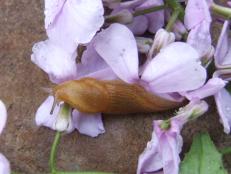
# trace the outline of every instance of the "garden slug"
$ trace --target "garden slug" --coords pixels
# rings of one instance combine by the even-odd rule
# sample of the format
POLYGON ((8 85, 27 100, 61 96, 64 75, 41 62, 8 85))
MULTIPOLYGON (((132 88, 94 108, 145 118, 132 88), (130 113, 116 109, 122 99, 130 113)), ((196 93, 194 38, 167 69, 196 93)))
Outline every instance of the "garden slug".
POLYGON ((81 112, 88 113, 107 113, 114 114, 141 113, 145 113, 161 111, 170 109, 180 105, 178 103, 172 102, 154 95, 145 90, 144 88, 136 84, 128 84, 119 80, 108 81, 98 80, 91 78, 81 78, 83 79, 68 81, 58 85, 53 88, 53 95, 57 101, 63 101, 71 106, 81 112))

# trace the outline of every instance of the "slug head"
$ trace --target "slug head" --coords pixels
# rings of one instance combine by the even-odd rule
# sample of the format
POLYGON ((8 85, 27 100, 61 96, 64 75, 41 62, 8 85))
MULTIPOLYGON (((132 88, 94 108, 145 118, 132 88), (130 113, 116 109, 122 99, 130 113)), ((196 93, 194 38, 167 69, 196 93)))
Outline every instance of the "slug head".
POLYGON ((68 104, 74 108, 81 112, 90 113, 95 113, 102 112, 107 106, 108 102, 108 98, 107 91, 105 88, 103 83, 97 80, 90 78, 82 78, 84 79, 68 81, 58 85, 53 88, 53 94, 57 101, 62 101, 68 104))

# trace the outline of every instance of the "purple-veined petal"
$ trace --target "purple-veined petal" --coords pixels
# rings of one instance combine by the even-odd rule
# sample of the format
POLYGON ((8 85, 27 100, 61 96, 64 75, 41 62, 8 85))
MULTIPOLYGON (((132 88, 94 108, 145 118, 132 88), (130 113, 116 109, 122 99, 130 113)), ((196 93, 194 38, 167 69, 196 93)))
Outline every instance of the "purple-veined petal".
POLYGON ((164 174, 178 174, 179 170, 180 159, 179 154, 181 152, 183 144, 183 140, 180 134, 181 130, 186 122, 201 115, 207 111, 208 107, 207 103, 203 101, 197 101, 193 101, 178 111, 176 116, 172 117, 169 121, 171 122, 159 120, 153 122, 154 129, 152 135, 152 141, 148 142, 147 146, 145 150, 139 157, 137 172, 137 174, 152 173, 158 172, 163 173, 158 170, 163 169, 164 174))
POLYGON ((209 9, 209 5, 207 1, 206 3, 206 0, 188 0, 188 2, 185 11, 185 15, 184 22, 187 29, 189 30, 198 25, 203 21, 205 21, 209 23, 212 21, 209 9))
POLYGON ((47 29, 52 26, 52 25, 56 18, 59 14, 61 11, 64 4, 66 0, 45 0, 45 12, 44 10, 45 16, 45 28, 47 29))
POLYGON ((208 81, 205 85, 200 88, 195 90, 195 91, 186 92, 184 95, 187 99, 191 100, 196 98, 197 99, 201 99, 214 95, 218 92, 226 85, 226 81, 225 81, 220 78, 218 78, 214 77, 214 78, 208 80, 208 81))
MULTIPOLYGON (((58 115, 60 110, 60 105, 56 105, 54 109, 52 115, 51 112, 52 106, 54 101, 54 97, 53 96, 49 96, 40 106, 37 111, 35 117, 36 124, 39 126, 44 126, 49 128, 53 130, 57 130, 58 126, 57 128, 58 125, 56 125, 59 118, 58 119, 58 115)), ((72 124, 71 117, 69 119, 69 124, 67 128, 64 130, 68 133, 72 132, 74 129, 72 124)), ((59 131, 61 131, 60 129, 59 131)), ((59 126, 60 128, 60 125, 59 126)))
POLYGON ((4 155, 0 153, 0 174, 10 174, 11 172, 10 167, 10 163, 9 162, 4 155))
POLYGON ((132 33, 126 26, 119 24, 112 24, 110 27, 100 33, 96 36, 94 46, 97 52, 105 61, 112 69, 118 77, 126 82, 131 83, 138 79, 138 53, 137 48, 136 41, 132 33))
POLYGON ((32 62, 34 63, 42 69, 48 74, 51 81, 55 83, 60 83, 64 81, 69 80, 76 78, 77 71, 75 59, 76 54, 70 54, 58 46, 54 44, 49 40, 39 42, 34 45, 32 49, 33 53, 31 57, 32 62))
POLYGON ((215 58, 215 64, 217 68, 226 68, 231 67, 231 40, 229 38, 229 21, 225 21, 220 35, 218 41, 214 56, 215 58))
POLYGON ((197 89, 198 88, 202 86, 205 82, 206 78, 206 69, 199 64, 201 63, 195 62, 188 62, 188 64, 184 64, 180 66, 171 72, 167 74, 163 75, 149 83, 150 87, 152 91, 156 91, 156 93, 162 93, 179 92, 197 89), (188 78, 191 77, 190 79, 188 78))
POLYGON ((230 133, 231 121, 231 97, 229 92, 224 88, 218 92, 215 96, 215 99, 217 107, 218 112, 220 116, 220 120, 224 127, 224 132, 228 134, 230 133))
POLYGON ((200 57, 201 57, 205 56, 209 49, 210 49, 209 45, 210 46, 212 42, 211 40, 210 29, 210 23, 204 21, 199 25, 198 25, 191 30, 189 34, 187 39, 187 43, 188 43, 196 49, 199 53, 200 57))
POLYGON ((200 87, 205 83, 206 77, 206 70, 200 64, 200 62, 197 62, 199 56, 197 52, 189 45, 185 43, 179 42, 175 42, 164 48, 160 52, 149 64, 144 71, 142 75, 142 80, 143 80, 149 83, 151 90, 157 93, 161 93, 178 92, 196 89, 200 87))
POLYGON ((79 43, 88 43, 93 37, 103 24, 104 23, 104 19, 103 15, 104 11, 103 5, 101 0, 67 0, 63 6, 63 7, 52 26, 52 27, 48 28, 47 31, 48 37, 55 43, 60 45, 64 49, 69 52, 73 52, 76 48, 79 43))
POLYGON ((144 34, 148 27, 148 20, 146 16, 138 16, 134 18, 132 23, 127 25, 128 28, 136 35, 140 35, 144 34))
POLYGON ((81 59, 81 63, 77 64, 77 70, 78 78, 89 77, 90 77, 102 80, 112 80, 117 78, 117 77, 110 67, 106 63, 98 54, 93 46, 93 42, 95 41, 92 41, 87 47, 87 49, 85 50, 81 59))
POLYGON ((0 100, 0 134, 1 134, 6 124, 7 118, 7 110, 4 103, 0 100))
POLYGON ((74 110, 73 113, 73 123, 75 128, 82 134, 84 134, 92 137, 96 137, 100 134, 103 134, 105 131, 101 116, 101 114, 100 113, 92 114, 83 113, 79 112, 76 110, 74 110))
POLYGON ((183 143, 179 143, 177 138, 177 134, 164 133, 160 138, 160 145, 159 143, 161 153, 162 153, 163 164, 163 168, 164 174, 177 174, 179 173, 179 169, 180 159, 178 149, 180 147, 176 146, 183 143))
POLYGON ((158 145, 159 141, 157 137, 155 132, 153 130, 151 141, 150 140, 147 144, 147 146, 143 152, 139 157, 138 161, 137 174, 150 173, 162 169, 163 165, 161 154, 160 154, 158 145))

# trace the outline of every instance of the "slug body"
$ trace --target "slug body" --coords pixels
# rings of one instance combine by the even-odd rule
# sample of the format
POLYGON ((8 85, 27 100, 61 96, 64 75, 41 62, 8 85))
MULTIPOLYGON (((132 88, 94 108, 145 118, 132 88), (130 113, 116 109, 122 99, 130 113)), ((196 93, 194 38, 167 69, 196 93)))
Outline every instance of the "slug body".
POLYGON ((132 113, 144 113, 160 111, 166 110, 174 107, 179 106, 179 103, 172 102, 159 97, 152 94, 147 91, 142 87, 136 84, 128 84, 118 80, 110 81, 104 81, 98 80, 91 78, 82 78, 84 79, 70 81, 60 84, 53 88, 53 92, 55 97, 58 101, 63 101, 67 103, 74 108, 81 112, 88 113, 107 113, 116 114, 123 113, 121 114, 132 113))

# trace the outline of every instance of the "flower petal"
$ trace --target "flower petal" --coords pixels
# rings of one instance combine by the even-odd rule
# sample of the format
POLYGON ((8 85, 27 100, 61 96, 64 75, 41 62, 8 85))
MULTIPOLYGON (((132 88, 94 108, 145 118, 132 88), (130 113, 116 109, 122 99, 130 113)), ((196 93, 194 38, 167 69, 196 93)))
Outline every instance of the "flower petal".
POLYGON ((180 135, 174 134, 171 135, 167 133, 160 137, 160 142, 159 147, 162 154, 163 164, 163 168, 164 174, 178 174, 179 172, 180 157, 179 156, 179 149, 178 145, 180 144, 182 146, 182 138, 179 138, 180 135), (180 140, 181 142, 177 142, 180 140))
POLYGON ((92 137, 96 137, 100 134, 103 134, 105 131, 102 120, 101 115, 100 113, 94 114, 90 114, 78 112, 79 111, 75 110, 73 112, 73 123, 75 128, 81 133, 92 137))
POLYGON ((145 81, 149 83, 151 90, 157 93, 163 93, 178 92, 196 89, 202 86, 206 79, 206 70, 201 66, 199 62, 197 62, 199 56, 197 52, 189 45, 185 43, 180 42, 176 42, 171 44, 163 49, 161 51, 150 63, 146 68, 141 78, 145 81))
POLYGON ((209 22, 210 23, 212 21, 209 9, 209 3, 204 0, 188 0, 187 5, 185 10, 185 14, 184 21, 186 28, 190 30, 191 29, 199 24, 203 21, 209 22))
POLYGON ((117 78, 117 77, 110 67, 106 63, 98 54, 93 46, 93 42, 95 41, 92 41, 87 47, 87 49, 85 50, 81 59, 81 63, 77 64, 77 70, 78 78, 89 77, 90 77, 102 80, 112 80, 117 78))
POLYGON ((217 68, 227 68, 231 67, 231 48, 230 50, 231 44, 231 39, 229 39, 229 21, 225 21, 220 35, 218 41, 214 56, 215 60, 215 64, 217 68))
POLYGON ((47 29, 52 26, 52 25, 62 9, 63 6, 66 0, 45 0, 45 12, 44 10, 45 16, 45 28, 47 29))
MULTIPOLYGON (((148 15, 144 15, 147 17, 148 21, 148 28, 149 32, 154 33, 159 29, 163 27, 164 25, 164 10, 160 10, 160 11, 155 12, 147 14, 148 15)), ((163 5, 164 4, 162 0, 146 0, 145 2, 135 9, 137 10, 146 9, 151 7, 163 5)))
POLYGON ((222 90, 215 95, 215 99, 217 107, 218 112, 220 116, 220 120, 224 127, 224 132, 228 134, 230 133, 231 121, 231 98, 230 94, 227 90, 223 88, 222 90))
POLYGON ((210 23, 204 21, 199 25, 198 25, 191 30, 189 34, 187 39, 187 43, 188 43, 196 49, 199 53, 200 57, 201 57, 205 56, 208 51, 209 51, 211 43, 212 43, 211 39, 210 30, 210 23))
POLYGON ((137 48, 136 41, 133 35, 129 29, 123 25, 119 24, 112 24, 111 26, 96 36, 96 40, 94 45, 96 50, 98 53, 112 69, 118 77, 126 82, 131 83, 138 79, 138 53, 137 48))
POLYGON ((6 124, 7 118, 7 111, 5 106, 3 102, 0 100, 0 134, 1 134, 6 124))
POLYGON ((214 77, 214 78, 209 79, 207 83, 203 86, 201 88, 197 89, 194 91, 186 92, 184 96, 188 99, 191 100, 196 98, 197 99, 203 99, 210 96, 214 95, 218 92, 226 85, 226 81, 225 81, 220 78, 218 78, 214 77))
POLYGON ((147 144, 147 146, 143 152, 139 157, 138 161, 137 174, 149 173, 160 170, 163 166, 161 154, 157 151, 159 150, 158 145, 158 139, 155 132, 153 131, 152 135, 152 139, 147 144))
POLYGON ((10 167, 10 163, 9 162, 4 155, 0 153, 0 174, 10 174, 11 172, 10 167))
POLYGON ((66 50, 72 52, 76 49, 78 43, 88 43, 93 37, 103 24, 104 23, 104 19, 103 15, 104 11, 102 0, 66 0, 64 5, 57 18, 53 26, 47 29, 47 33, 49 37, 53 42, 58 44, 66 50))
POLYGON ((136 35, 140 35, 144 34, 148 27, 148 20, 146 16, 141 16, 143 15, 135 17, 134 18, 132 23, 127 25, 128 28, 136 35))
POLYGON ((46 41, 39 42, 34 45, 32 49, 33 53, 31 57, 32 62, 34 63, 46 72, 49 76, 51 81, 55 83, 60 83, 64 81, 69 80, 76 78, 76 74, 77 72, 75 58, 76 54, 70 54, 61 48, 56 45, 53 44, 50 40, 46 40, 46 41))
POLYGON ((54 98, 53 96, 49 96, 40 106, 37 111, 35 115, 35 119, 37 126, 43 126, 48 127, 54 130, 55 130, 55 125, 54 127, 57 117, 60 108, 57 104, 54 109, 53 114, 50 114, 54 100, 54 98))
MULTIPOLYGON (((54 109, 52 114, 50 113, 51 111, 54 100, 54 98, 53 96, 49 96, 40 106, 37 111, 36 114, 35 120, 37 125, 40 126, 44 126, 49 128, 53 130, 57 130, 58 127, 57 126, 57 121, 60 121, 58 117, 58 116, 60 109, 60 105, 56 105, 54 109)), ((69 117, 69 121, 68 119, 69 124, 67 128, 64 130, 68 133, 72 132, 74 130, 74 126, 73 128, 71 117, 69 117)), ((64 131, 62 130, 58 130, 59 131, 64 131)))
POLYGON ((156 79, 150 83, 149 83, 151 90, 156 92, 157 93, 162 93, 179 92, 197 89, 198 88, 200 87, 205 83, 206 79, 206 69, 203 67, 197 62, 188 62, 188 63, 178 67, 178 70, 177 68, 173 71, 168 73, 168 74, 163 75, 157 79, 156 79))

